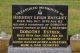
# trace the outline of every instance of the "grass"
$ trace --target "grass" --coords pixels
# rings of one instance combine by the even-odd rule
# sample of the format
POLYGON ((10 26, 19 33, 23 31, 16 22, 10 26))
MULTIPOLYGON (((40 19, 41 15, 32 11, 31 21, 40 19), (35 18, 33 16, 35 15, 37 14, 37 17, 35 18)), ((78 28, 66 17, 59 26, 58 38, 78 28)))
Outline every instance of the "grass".
POLYGON ((71 0, 57 0, 59 1, 53 0, 0 0, 0 31, 3 31, 9 34, 12 34, 12 29, 11 31, 12 25, 11 21, 12 23, 12 18, 11 13, 12 15, 11 6, 13 4, 65 4, 69 6, 69 12, 68 25, 68 35, 72 35, 76 33, 79 33, 80 31, 80 1, 78 0, 73 0, 75 1, 71 0))

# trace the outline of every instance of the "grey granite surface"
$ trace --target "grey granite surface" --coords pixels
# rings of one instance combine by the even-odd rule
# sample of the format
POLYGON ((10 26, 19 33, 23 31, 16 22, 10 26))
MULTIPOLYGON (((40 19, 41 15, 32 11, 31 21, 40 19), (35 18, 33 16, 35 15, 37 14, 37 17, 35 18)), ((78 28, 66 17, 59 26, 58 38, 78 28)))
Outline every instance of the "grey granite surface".
POLYGON ((8 49, 8 53, 71 53, 71 50, 70 46, 66 48, 64 47, 57 48, 51 47, 14 47, 10 46, 8 49))

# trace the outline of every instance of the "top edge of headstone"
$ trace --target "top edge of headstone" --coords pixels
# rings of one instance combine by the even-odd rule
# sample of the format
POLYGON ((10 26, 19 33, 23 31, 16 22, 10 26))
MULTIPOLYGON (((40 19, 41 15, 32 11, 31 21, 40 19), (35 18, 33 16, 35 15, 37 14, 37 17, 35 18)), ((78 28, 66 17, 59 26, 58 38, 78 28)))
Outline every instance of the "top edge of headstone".
POLYGON ((69 6, 66 4, 17 4, 13 3, 12 5, 58 5, 69 6))

